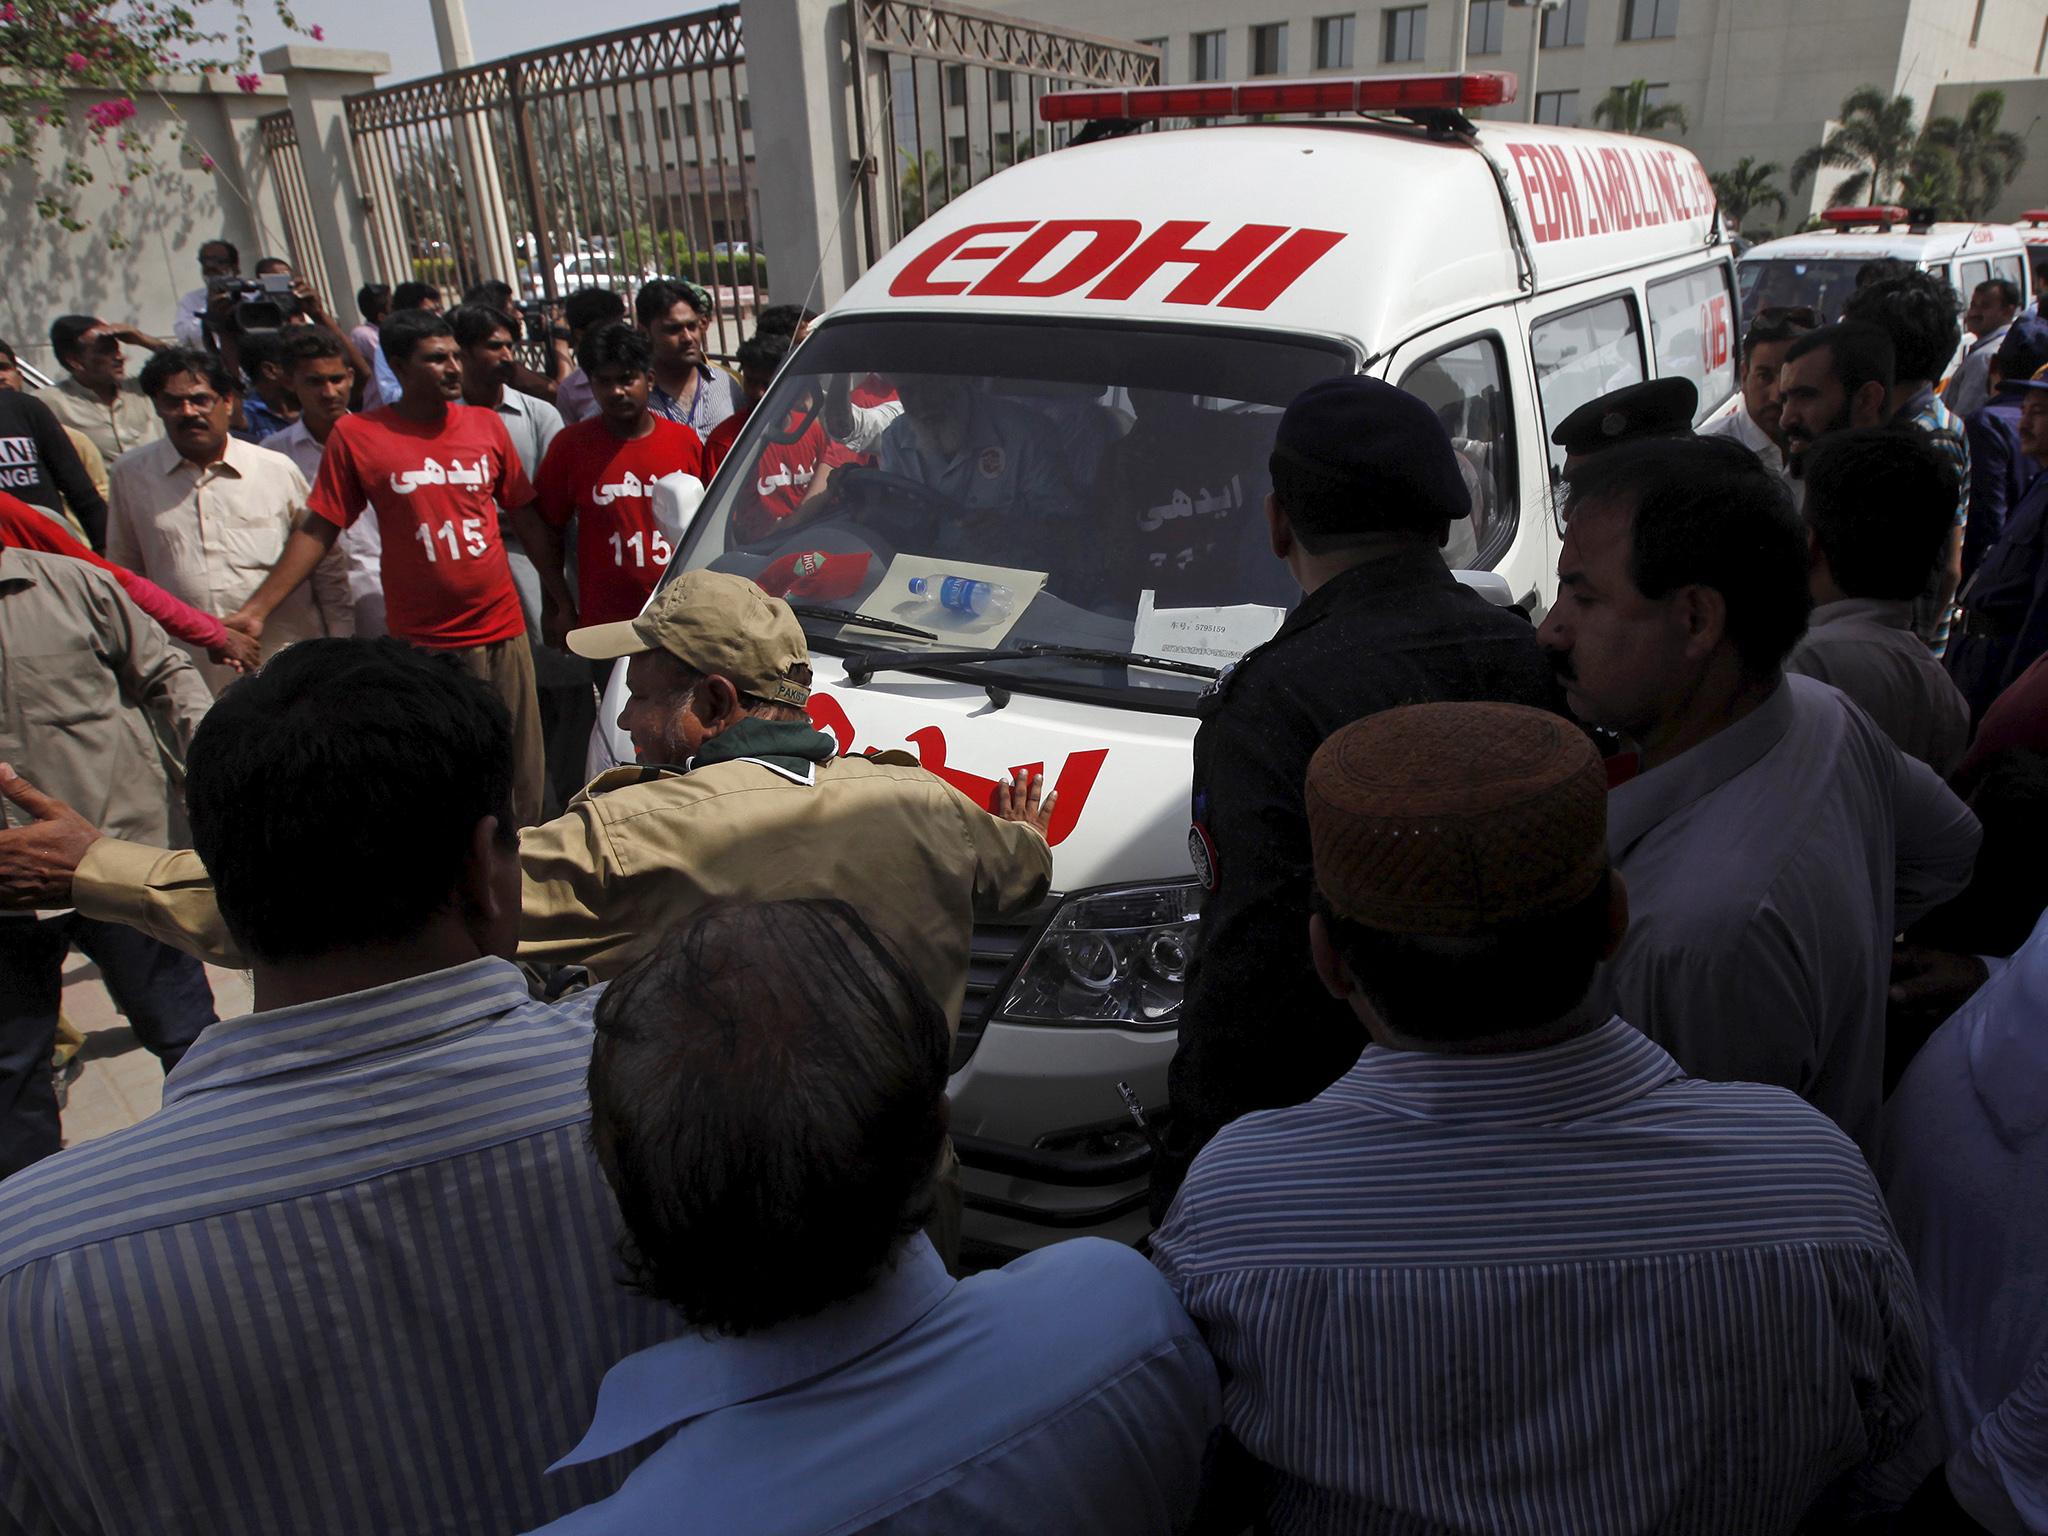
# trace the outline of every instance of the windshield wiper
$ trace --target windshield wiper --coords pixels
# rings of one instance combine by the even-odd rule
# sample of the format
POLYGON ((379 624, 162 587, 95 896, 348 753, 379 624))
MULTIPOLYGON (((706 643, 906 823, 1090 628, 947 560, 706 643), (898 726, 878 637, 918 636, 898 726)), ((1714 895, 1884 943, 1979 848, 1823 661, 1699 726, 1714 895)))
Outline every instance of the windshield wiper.
POLYGON ((1138 667, 1212 679, 1221 675, 1217 669, 1175 659, 1153 657, 1135 653, 1060 644, 1031 644, 1008 648, 917 653, 863 653, 846 658, 844 665, 846 685, 860 687, 881 671, 1020 660, 1067 659, 1138 667))
POLYGON ((868 616, 848 609, 808 604, 789 604, 796 617, 843 624, 853 624, 925 640, 937 640, 936 633, 892 620, 868 616))

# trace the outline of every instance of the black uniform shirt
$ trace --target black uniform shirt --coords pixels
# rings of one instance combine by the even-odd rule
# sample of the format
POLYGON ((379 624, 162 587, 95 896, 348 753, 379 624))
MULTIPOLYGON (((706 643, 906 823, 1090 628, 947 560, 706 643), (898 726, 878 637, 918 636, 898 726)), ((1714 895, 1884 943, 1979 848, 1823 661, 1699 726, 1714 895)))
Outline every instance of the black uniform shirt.
POLYGON ((1524 615, 1494 606, 1455 579, 1435 550, 1420 546, 1366 562, 1335 577, 1304 600, 1272 640, 1246 656, 1205 698, 1194 753, 1192 854, 1209 883, 1170 1082, 1173 1121, 1154 1185, 1156 1218, 1202 1144, 1227 1122, 1251 1110, 1305 1102, 1343 1075, 1364 1045, 1364 1032, 1346 1004, 1329 996, 1314 974, 1307 935, 1313 877, 1303 787, 1314 750, 1341 726, 1382 710, 1412 703, 1485 700, 1561 709, 1559 687, 1524 615))

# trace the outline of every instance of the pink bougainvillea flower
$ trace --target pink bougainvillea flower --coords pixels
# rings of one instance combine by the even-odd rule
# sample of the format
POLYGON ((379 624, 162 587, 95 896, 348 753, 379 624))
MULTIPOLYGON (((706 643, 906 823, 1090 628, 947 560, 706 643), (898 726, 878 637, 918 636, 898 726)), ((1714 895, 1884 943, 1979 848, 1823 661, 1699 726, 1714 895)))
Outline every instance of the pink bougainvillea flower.
POLYGON ((124 184, 118 188, 118 194, 120 198, 125 199, 129 198, 132 192, 132 188, 124 184))
POLYGON ((83 53, 72 51, 65 56, 65 65, 74 72, 80 72, 87 68, 89 61, 83 53))
MULTIPOLYGON (((310 28, 309 36, 313 41, 318 42, 324 41, 325 34, 322 26, 316 24, 310 28)), ((7 9, 12 10, 11 5, 7 9)))
POLYGON ((261 84, 262 76, 257 73, 240 73, 235 76, 235 83, 245 93, 255 93, 261 84))
POLYGON ((94 127, 102 131, 112 128, 134 116, 137 110, 132 99, 120 98, 95 104, 87 109, 87 117, 94 127))
POLYGON ((0 4, 0 22, 14 22, 18 20, 18 16, 15 5, 11 3, 0 4))
POLYGON ((212 171, 216 169, 216 162, 210 155, 202 154, 200 157, 200 162, 203 168, 208 171, 212 171))

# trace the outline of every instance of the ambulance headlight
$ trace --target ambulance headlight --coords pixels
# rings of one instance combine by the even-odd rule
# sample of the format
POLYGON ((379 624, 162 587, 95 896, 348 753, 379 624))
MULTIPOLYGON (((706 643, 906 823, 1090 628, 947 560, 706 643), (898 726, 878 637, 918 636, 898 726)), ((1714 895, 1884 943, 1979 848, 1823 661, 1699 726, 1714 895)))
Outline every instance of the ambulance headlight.
POLYGON ((1199 915, 1200 887, 1191 881, 1171 884, 1124 888, 1077 895, 1062 904, 1042 934, 1003 999, 999 1017, 1019 1023, 1111 1026, 1144 1030, 1167 1030, 1177 1026, 1199 915))

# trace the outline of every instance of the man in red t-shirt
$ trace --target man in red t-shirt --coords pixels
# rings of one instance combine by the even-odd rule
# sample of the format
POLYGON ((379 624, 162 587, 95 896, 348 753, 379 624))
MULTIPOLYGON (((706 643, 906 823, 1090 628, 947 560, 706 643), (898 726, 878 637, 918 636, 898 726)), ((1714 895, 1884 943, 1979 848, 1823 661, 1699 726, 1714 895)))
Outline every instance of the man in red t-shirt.
POLYGON ((414 309, 390 316, 380 337, 385 356, 403 387, 398 402, 339 420, 327 439, 306 514, 264 584, 226 623, 259 636, 264 618, 302 581, 367 504, 377 516, 388 631, 414 645, 448 654, 498 692, 511 715, 515 748, 514 808, 522 825, 536 823, 542 812, 544 762, 534 674, 521 609, 498 528, 498 508, 516 512, 533 500, 533 492, 502 423, 493 412, 461 404, 460 356, 448 323, 436 313, 414 309))
POLYGON ((548 643, 559 647, 569 629, 636 618, 674 553, 667 533, 655 519, 654 485, 660 477, 678 473, 704 479, 701 440, 692 429, 655 416, 648 405, 653 381, 651 347, 644 333, 616 322, 586 336, 577 352, 599 414, 563 430, 552 443, 538 471, 536 504, 515 515, 515 526, 533 559, 544 589, 543 628, 548 643), (562 531, 573 517, 577 522, 577 590, 571 591, 564 572, 562 531))

